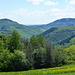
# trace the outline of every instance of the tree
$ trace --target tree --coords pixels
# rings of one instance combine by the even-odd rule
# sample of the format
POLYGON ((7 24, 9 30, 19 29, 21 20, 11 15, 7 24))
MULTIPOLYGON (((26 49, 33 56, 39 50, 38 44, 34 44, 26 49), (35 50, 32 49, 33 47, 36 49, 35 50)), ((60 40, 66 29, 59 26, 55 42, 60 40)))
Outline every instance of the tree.
POLYGON ((29 67, 28 62, 24 53, 23 52, 18 50, 14 50, 14 53, 10 53, 10 51, 9 50, 5 50, 1 53, 0 60, 0 71, 19 71, 28 70, 28 68, 29 70, 28 65, 29 67))
POLYGON ((7 71, 8 66, 8 62, 9 62, 8 58, 10 55, 10 51, 8 50, 4 50, 1 52, 0 59, 0 71, 7 71))
POLYGON ((39 49, 35 49, 34 52, 34 68, 37 69, 44 68, 45 66, 45 54, 46 56, 45 52, 46 52, 45 48, 39 47, 39 49))
POLYGON ((26 57, 28 60, 30 67, 30 69, 34 69, 34 59, 33 52, 34 50, 31 43, 29 43, 26 49, 26 53, 25 51, 26 55, 26 57))
POLYGON ((46 40, 45 39, 42 35, 43 34, 40 34, 37 39, 39 45, 40 43, 41 47, 45 47, 46 40))
POLYGON ((70 47, 65 49, 65 51, 67 52, 68 58, 67 56, 68 60, 68 64, 69 63, 75 62, 75 45, 71 45, 70 47))
POLYGON ((28 62, 26 58, 25 52, 24 54, 23 52, 18 50, 14 50, 14 53, 10 53, 9 59, 10 61, 8 64, 8 70, 11 71, 19 71, 28 70, 29 69, 28 66, 27 62, 28 64, 28 62))
POLYGON ((0 54, 4 49, 3 45, 4 45, 2 40, 0 40, 0 54))
POLYGON ((45 62, 45 66, 46 68, 53 67, 54 61, 54 52, 50 43, 46 43, 46 51, 45 62))
POLYGON ((8 46, 7 42, 7 38, 6 35, 2 34, 1 36, 0 34, 0 40, 3 41, 3 46, 5 50, 8 46))
POLYGON ((67 59, 66 51, 64 51, 64 48, 60 46, 56 46, 58 47, 54 49, 56 50, 53 51, 55 51, 54 56, 55 54, 55 62, 56 66, 60 66, 65 64, 67 59))
POLYGON ((30 43, 31 43, 33 48, 35 49, 38 48, 38 42, 36 36, 33 35, 30 39, 30 43))
POLYGON ((19 32, 15 29, 14 29, 10 38, 8 49, 12 52, 15 52, 13 51, 19 49, 20 45, 20 37, 19 32))

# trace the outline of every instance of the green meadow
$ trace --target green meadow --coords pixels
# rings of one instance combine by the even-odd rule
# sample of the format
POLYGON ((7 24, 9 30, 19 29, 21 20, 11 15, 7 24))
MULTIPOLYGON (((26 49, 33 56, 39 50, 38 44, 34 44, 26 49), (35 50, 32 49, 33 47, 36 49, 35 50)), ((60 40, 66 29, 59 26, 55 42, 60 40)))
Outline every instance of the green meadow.
POLYGON ((0 72, 0 75, 75 75, 75 64, 72 64, 68 65, 63 65, 65 66, 51 68, 45 69, 31 70, 27 71, 13 72, 0 72))

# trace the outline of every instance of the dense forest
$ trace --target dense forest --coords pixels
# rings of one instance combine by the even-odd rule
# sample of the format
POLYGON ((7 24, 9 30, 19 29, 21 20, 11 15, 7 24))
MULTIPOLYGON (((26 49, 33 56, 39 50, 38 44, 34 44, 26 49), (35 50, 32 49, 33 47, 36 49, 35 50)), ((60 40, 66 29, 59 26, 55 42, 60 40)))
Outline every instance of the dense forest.
POLYGON ((14 29, 11 35, 7 34, 4 34, 0 35, 0 71, 20 71, 34 69, 48 68, 51 67, 60 66, 66 64, 75 63, 75 45, 72 45, 67 48, 60 46, 55 46, 57 47, 52 46, 50 42, 47 42, 43 36, 41 35, 43 34, 38 35, 37 38, 34 34, 30 39, 30 40, 26 38, 20 38, 20 34, 19 34, 18 30, 14 29))
POLYGON ((28 38, 29 38, 34 35, 37 36, 40 34, 42 34, 46 40, 47 41, 52 42, 50 43, 54 46, 59 45, 65 46, 63 47, 68 47, 74 44, 73 40, 74 42, 75 40, 74 41, 75 35, 75 18, 61 18, 63 19, 59 19, 47 24, 43 25, 39 25, 25 26, 27 25, 20 24, 17 22, 13 21, 9 19, 0 19, 0 34, 7 34, 11 35, 11 34, 13 30, 13 29, 17 29, 19 33, 21 38, 25 38, 23 37, 28 38))
POLYGON ((42 34, 45 38, 46 40, 51 42, 53 46, 54 45, 62 45, 66 47, 68 47, 74 44, 73 40, 74 41, 75 41, 74 37, 75 39, 75 25, 71 25, 67 26, 68 25, 62 25, 64 26, 55 27, 51 28, 48 30, 42 33, 42 34), (72 41, 71 42, 71 40, 72 40, 72 41))

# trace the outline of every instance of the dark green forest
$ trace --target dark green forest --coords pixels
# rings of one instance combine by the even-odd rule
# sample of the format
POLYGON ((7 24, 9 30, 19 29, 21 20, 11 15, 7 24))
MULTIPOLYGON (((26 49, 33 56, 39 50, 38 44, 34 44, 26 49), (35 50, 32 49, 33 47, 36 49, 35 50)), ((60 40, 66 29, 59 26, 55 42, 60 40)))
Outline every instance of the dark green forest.
POLYGON ((71 41, 75 41, 74 39, 75 35, 75 19, 73 18, 62 18, 64 19, 60 19, 53 22, 45 25, 43 25, 39 26, 41 25, 36 26, 38 25, 28 26, 21 24, 18 23, 9 19, 0 19, 0 34, 7 34, 11 35, 11 34, 13 30, 13 29, 17 29, 19 33, 21 38, 26 38, 30 39, 30 37, 34 35, 37 36, 40 34, 42 34, 46 40, 47 41, 52 43, 50 44, 54 45, 52 46, 61 45, 65 47, 68 47, 74 44, 75 43, 71 41))
POLYGON ((56 46, 56 47, 51 45, 51 43, 46 41, 42 34, 38 35, 37 38, 34 34, 30 39, 30 40, 26 38, 20 38, 20 35, 17 29, 15 29, 13 30, 11 35, 7 34, 1 34, 0 37, 0 71, 4 71, 2 72, 7 71, 5 72, 12 71, 23 71, 32 69, 36 69, 47 68, 58 66, 63 66, 61 65, 75 63, 75 45, 72 45, 67 48, 65 47, 60 46, 56 46))
POLYGON ((51 28, 48 30, 42 33, 42 34, 45 38, 46 40, 51 42, 53 46, 54 45, 61 45, 67 47, 71 46, 71 45, 75 44, 73 41, 75 41, 74 37, 75 39, 75 25, 71 25, 67 26, 68 25, 62 25, 64 26, 55 27, 51 28))

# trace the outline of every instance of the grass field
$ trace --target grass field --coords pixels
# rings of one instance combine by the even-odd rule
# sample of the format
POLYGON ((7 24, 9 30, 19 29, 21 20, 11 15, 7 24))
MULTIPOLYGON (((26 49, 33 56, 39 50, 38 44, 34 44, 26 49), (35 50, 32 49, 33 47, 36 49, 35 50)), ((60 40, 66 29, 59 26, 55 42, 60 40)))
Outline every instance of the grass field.
POLYGON ((65 65, 61 67, 50 68, 46 69, 32 70, 19 72, 0 72, 0 75, 75 75, 75 64, 71 64, 69 65, 65 65))

